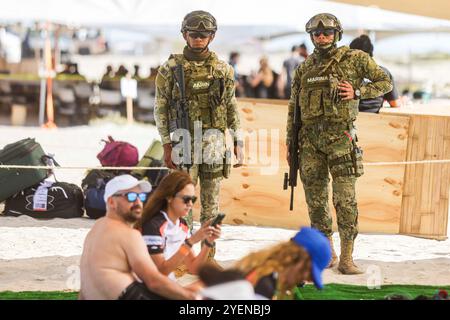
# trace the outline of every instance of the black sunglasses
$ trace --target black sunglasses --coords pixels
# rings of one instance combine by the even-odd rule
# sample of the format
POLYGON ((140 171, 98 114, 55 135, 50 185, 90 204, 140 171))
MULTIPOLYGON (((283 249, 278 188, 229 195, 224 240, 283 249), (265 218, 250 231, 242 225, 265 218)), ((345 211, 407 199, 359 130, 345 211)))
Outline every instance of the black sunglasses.
POLYGON ((112 196, 122 196, 126 197, 127 201, 131 203, 135 202, 137 199, 138 197, 143 203, 147 200, 148 194, 146 193, 128 192, 129 193, 119 194, 115 194, 112 196))
POLYGON ((325 36, 329 36, 333 34, 334 34, 334 30, 332 29, 326 29, 324 30, 315 30, 313 33, 313 34, 315 37, 319 37, 322 33, 325 36))
POLYGON ((207 32, 199 33, 201 32, 188 32, 188 36, 193 39, 199 38, 204 39, 205 39, 211 35, 211 33, 207 32))
POLYGON ((197 198, 196 196, 190 196, 186 195, 182 196, 176 195, 176 197, 178 197, 182 199, 185 204, 188 204, 191 200, 193 204, 196 202, 197 198))

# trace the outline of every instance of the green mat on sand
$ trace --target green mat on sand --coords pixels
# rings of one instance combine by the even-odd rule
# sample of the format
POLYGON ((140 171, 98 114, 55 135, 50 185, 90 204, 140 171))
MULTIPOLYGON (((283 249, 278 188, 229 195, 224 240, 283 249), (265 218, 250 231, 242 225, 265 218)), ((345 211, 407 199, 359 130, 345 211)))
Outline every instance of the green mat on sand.
MULTIPOLYGON (((436 293, 438 289, 443 289, 450 293, 450 286, 430 286, 408 285, 389 285, 383 286, 379 289, 369 289, 363 286, 359 286, 338 284, 329 284, 325 286, 324 290, 320 291, 309 285, 296 291, 296 298, 307 300, 372 300, 383 299, 388 295, 399 294, 414 298, 420 295, 424 295, 430 297, 436 293)), ((77 300, 78 292, 41 292, 37 291, 33 292, 14 292, 6 291, 0 293, 0 300, 20 300, 24 299, 29 300, 77 300)))
POLYGON ((409 285, 385 285, 380 287, 380 289, 369 289, 365 286, 359 286, 339 284, 327 284, 323 290, 317 290, 314 286, 308 285, 296 291, 296 299, 313 300, 376 300, 383 299, 389 295, 398 294, 406 296, 412 299, 420 295, 424 295, 430 297, 437 293, 440 288, 450 293, 450 286, 431 286, 409 285))

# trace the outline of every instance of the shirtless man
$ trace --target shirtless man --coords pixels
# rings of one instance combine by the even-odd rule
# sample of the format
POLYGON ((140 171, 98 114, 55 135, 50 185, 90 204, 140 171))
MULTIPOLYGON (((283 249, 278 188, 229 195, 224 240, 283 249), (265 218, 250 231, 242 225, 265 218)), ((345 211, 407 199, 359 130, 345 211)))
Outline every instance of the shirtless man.
POLYGON ((140 181, 129 175, 121 175, 109 181, 106 186, 104 198, 107 206, 106 216, 98 220, 88 234, 85 240, 80 266, 81 282, 80 299, 98 300, 103 299, 137 300, 158 299, 196 299, 196 294, 180 286, 160 273, 151 259, 141 234, 133 228, 134 223, 142 216, 143 204, 152 186, 146 181, 140 181))

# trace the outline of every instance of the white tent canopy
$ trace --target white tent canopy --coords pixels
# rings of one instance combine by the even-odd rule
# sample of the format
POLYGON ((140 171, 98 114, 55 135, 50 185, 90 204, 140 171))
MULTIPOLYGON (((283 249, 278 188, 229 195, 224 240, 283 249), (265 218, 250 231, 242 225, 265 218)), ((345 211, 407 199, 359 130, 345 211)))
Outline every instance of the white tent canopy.
POLYGON ((433 0, 429 1, 417 0, 397 1, 389 0, 334 0, 334 1, 357 5, 370 5, 375 6, 389 10, 391 10, 408 13, 450 20, 450 1, 446 0, 433 0))
POLYGON ((335 14, 342 22, 345 29, 386 30, 421 30, 450 29, 450 21, 398 13, 370 7, 364 7, 319 0, 276 0, 230 0, 226 1, 214 0, 173 0, 167 1, 143 0, 16 0, 3 3, 0 12, 0 20, 15 21, 50 21, 65 24, 99 26, 149 26, 164 25, 179 26, 183 17, 187 12, 200 9, 209 11, 217 18, 219 25, 236 26, 281 26, 303 31, 305 23, 313 15, 320 12, 329 12, 335 14))

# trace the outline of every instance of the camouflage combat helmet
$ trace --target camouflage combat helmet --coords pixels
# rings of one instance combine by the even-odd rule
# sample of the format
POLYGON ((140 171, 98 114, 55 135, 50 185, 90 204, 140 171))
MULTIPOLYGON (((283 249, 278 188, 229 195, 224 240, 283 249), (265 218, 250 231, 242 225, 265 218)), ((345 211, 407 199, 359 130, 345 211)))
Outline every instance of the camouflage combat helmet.
POLYGON ((199 11, 193 11, 187 14, 184 18, 182 23, 181 32, 183 33, 188 31, 205 32, 210 32, 215 33, 217 30, 217 23, 215 18, 209 13, 205 11, 197 10, 199 11))
POLYGON ((307 33, 311 34, 314 30, 321 29, 334 29, 338 34, 337 41, 341 40, 343 32, 342 26, 340 22, 337 17, 331 14, 327 13, 321 13, 312 17, 307 23, 305 27, 307 33))

